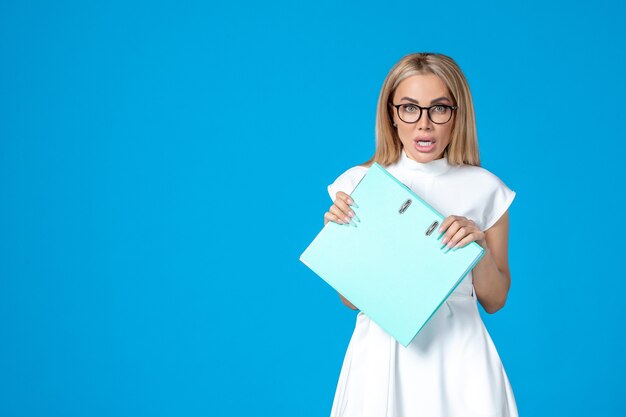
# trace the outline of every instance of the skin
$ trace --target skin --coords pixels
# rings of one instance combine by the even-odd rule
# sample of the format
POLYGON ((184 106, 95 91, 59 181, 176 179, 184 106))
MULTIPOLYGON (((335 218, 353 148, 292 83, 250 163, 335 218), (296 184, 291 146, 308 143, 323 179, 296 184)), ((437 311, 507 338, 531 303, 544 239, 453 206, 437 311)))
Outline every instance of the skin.
MULTIPOLYGON (((504 306, 507 298, 511 280, 508 262, 508 248, 509 216, 508 209, 493 226, 484 232, 479 229, 475 222, 462 216, 451 215, 446 218, 439 228, 439 232, 444 234, 441 244, 447 244, 448 248, 462 247, 474 241, 485 249, 485 254, 472 271, 474 288, 478 299, 486 312, 493 314, 504 306)), ((412 124, 406 123, 399 119, 394 109, 393 113, 397 131, 407 156, 420 163, 425 163, 442 158, 451 138, 451 133, 455 116, 447 123, 442 125, 432 123, 424 110, 418 122, 412 124), (419 152, 414 145, 414 140, 417 136, 434 138, 436 147, 430 152, 419 152)), ((445 84, 439 77, 433 74, 409 76, 399 84, 392 100, 393 104, 416 103, 423 107, 433 104, 453 104, 451 97, 445 84), (434 100, 445 96, 448 100, 434 100)), ((349 223, 354 214, 350 206, 354 203, 348 194, 340 191, 336 195, 336 199, 324 216, 324 225, 331 221, 340 224, 349 223)), ((354 310, 358 309, 339 293, 342 303, 354 310)))

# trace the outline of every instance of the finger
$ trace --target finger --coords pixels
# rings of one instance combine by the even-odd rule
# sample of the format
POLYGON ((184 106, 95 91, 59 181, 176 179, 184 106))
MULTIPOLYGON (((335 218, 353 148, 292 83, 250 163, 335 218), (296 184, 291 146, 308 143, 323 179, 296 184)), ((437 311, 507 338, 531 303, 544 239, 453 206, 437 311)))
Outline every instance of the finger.
MULTIPOLYGON (((458 216, 453 215, 449 215, 451 216, 446 217, 439 227, 438 232, 441 234, 445 233, 446 231, 450 226, 452 224, 456 221, 458 216)), ((441 237, 440 235, 439 238, 441 237)))
MULTIPOLYGON (((349 222, 351 218, 355 218, 356 216, 355 212, 351 209, 347 202, 341 199, 342 198, 337 198, 334 203, 334 207, 335 206, 342 212, 338 214, 335 210, 334 212, 336 214, 348 219, 345 221, 349 222)), ((360 219, 356 218, 358 222, 360 219)))
POLYGON ((354 206, 354 207, 358 208, 358 206, 350 196, 344 192, 340 191, 336 193, 336 200, 340 199, 350 206, 354 206))
POLYGON ((456 234, 462 226, 461 222, 455 219, 444 234, 441 243, 444 245, 448 244, 450 241, 456 234))
POLYGON ((351 220, 350 219, 349 215, 344 212, 335 204, 331 206, 329 211, 337 217, 341 219, 343 223, 347 223, 351 220))
POLYGON ((341 218, 334 214, 330 212, 327 212, 324 214, 325 224, 329 221, 332 221, 338 224, 344 224, 344 222, 341 218))
POLYGON ((330 209, 330 212, 336 216, 337 218, 342 220, 342 224, 349 224, 355 227, 357 227, 356 223, 353 221, 349 215, 343 212, 336 205, 332 205, 330 209))
POLYGON ((449 226, 451 222, 451 221, 448 220, 453 216, 448 216, 442 221, 440 226, 438 230, 438 233, 442 233, 446 231, 446 230, 449 226))
POLYGON ((458 244, 456 243, 458 243, 467 236, 471 234, 471 230, 469 228, 465 226, 461 226, 446 245, 448 248, 452 248, 458 244))
POLYGON ((473 232, 466 236, 457 243, 453 249, 454 250, 460 249, 460 248, 464 247, 470 243, 474 241, 479 241, 482 237, 480 236, 484 234, 481 232, 473 232))
POLYGON ((446 245, 452 238, 458 231, 459 227, 465 227, 471 230, 478 228, 472 221, 462 216, 450 216, 454 218, 450 220, 453 221, 452 222, 445 234, 438 237, 439 240, 443 235, 442 244, 446 245))

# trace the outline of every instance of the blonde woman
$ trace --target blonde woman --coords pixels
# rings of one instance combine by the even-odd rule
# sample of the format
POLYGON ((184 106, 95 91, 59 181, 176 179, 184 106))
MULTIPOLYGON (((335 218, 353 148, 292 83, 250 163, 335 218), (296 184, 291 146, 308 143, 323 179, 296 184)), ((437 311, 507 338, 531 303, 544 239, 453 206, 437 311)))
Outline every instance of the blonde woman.
MULTIPOLYGON (((512 388, 497 351, 480 317, 477 302, 489 313, 494 313, 504 306, 510 286, 508 255, 509 207, 516 194, 497 177, 480 165, 473 104, 467 80, 454 60, 442 54, 418 53, 405 56, 391 69, 383 84, 378 101, 376 123, 376 151, 371 159, 344 172, 328 188, 333 204, 324 215, 325 222, 345 223, 358 221, 353 212, 358 209, 349 195, 373 162, 377 162, 446 217, 439 230, 443 235, 442 242, 451 248, 464 246, 473 241, 485 248, 485 254, 406 349, 360 311, 357 316, 355 328, 343 362, 330 417, 488 417, 518 416, 512 388)), ((357 308, 340 294, 342 302, 351 309, 357 308)))

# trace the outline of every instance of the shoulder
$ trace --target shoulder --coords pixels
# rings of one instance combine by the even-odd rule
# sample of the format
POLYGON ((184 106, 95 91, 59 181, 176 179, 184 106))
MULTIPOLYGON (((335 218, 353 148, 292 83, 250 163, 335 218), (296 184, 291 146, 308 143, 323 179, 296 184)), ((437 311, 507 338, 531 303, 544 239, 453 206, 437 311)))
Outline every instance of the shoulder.
POLYGON ((495 189, 506 186, 500 178, 490 171, 483 167, 470 165, 461 165, 453 168, 453 175, 455 175, 456 179, 465 183, 472 188, 486 191, 495 189))
POLYGON ((327 188, 330 196, 334 202, 336 195, 336 193, 340 191, 350 194, 365 175, 369 168, 362 165, 354 166, 341 173, 327 188))
POLYGON ((340 181, 360 181, 368 170, 369 168, 361 165, 357 165, 350 168, 345 171, 336 178, 335 182, 340 181))
POLYGON ((453 168, 451 175, 455 184, 455 189, 459 190, 458 196, 469 201, 473 201, 473 205, 478 208, 481 215, 475 215, 481 226, 481 230, 485 230, 491 227, 509 207, 517 193, 510 188, 496 175, 483 167, 468 165, 461 165, 453 168))

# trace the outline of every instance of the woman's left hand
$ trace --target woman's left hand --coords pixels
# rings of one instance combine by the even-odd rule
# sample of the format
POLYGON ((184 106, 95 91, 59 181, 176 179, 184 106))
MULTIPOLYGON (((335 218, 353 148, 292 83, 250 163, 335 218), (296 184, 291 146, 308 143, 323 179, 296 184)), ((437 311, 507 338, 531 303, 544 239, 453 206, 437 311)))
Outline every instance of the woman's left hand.
POLYGON ((445 233, 442 239, 442 244, 447 244, 448 248, 463 247, 473 241, 475 242, 487 250, 487 246, 484 233, 479 228, 474 221, 462 216, 449 215, 443 222, 438 230, 441 233, 446 232, 445 233))

